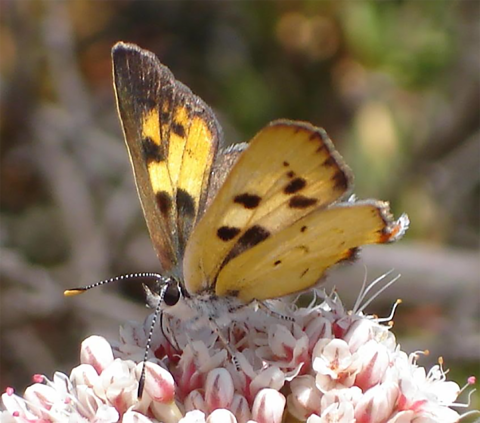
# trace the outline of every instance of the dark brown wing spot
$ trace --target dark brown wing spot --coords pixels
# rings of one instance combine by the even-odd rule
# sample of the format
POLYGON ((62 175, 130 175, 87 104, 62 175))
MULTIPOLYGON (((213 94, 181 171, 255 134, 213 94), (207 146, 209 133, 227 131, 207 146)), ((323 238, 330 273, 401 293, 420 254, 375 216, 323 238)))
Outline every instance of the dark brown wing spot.
POLYGON ((244 207, 248 209, 252 209, 256 208, 259 204, 261 200, 260 196, 253 194, 246 193, 238 195, 234 198, 234 203, 240 204, 244 206, 244 207))
POLYGON ((266 229, 258 225, 254 225, 245 232, 239 239, 237 245, 244 247, 242 251, 252 247, 256 245, 264 240, 270 236, 270 232, 266 229))
POLYGON ((160 162, 165 160, 165 155, 162 146, 155 143, 151 137, 146 137, 142 139, 142 152, 144 160, 148 163, 153 162, 160 162))
POLYGON ((317 199, 300 195, 295 195, 297 196, 292 197, 289 202, 289 207, 292 208, 302 209, 310 207, 316 204, 317 203, 317 199))
POLYGON ((284 191, 285 194, 293 194, 303 189, 306 185, 306 180, 302 178, 298 177, 292 180, 285 186, 284 191))
POLYGON ((172 205, 172 200, 169 194, 165 191, 161 191, 156 194, 156 199, 157 205, 162 215, 166 216, 167 215, 168 215, 171 209, 172 205))
POLYGON ((229 241, 236 237, 240 232, 240 229, 235 227, 221 226, 217 231, 217 236, 223 241, 229 241))
POLYGON ((176 198, 177 210, 178 214, 187 216, 191 217, 195 216, 195 203, 193 197, 186 191, 182 189, 179 189, 176 194, 176 198))
POLYGON ((342 171, 337 171, 339 172, 336 172, 332 179, 333 179, 335 186, 336 189, 343 190, 343 191, 348 189, 349 185, 349 181, 346 174, 342 171))
POLYGON ((291 171, 288 171, 290 172, 286 172, 288 173, 286 174, 288 178, 292 178, 295 177, 295 172, 291 171))
POLYGON ((300 230, 302 233, 306 231, 307 227, 308 226, 302 226, 300 230))
POLYGON ((180 137, 184 138, 186 133, 185 130, 184 126, 182 124, 175 122, 173 122, 171 126, 171 131, 180 137))
POLYGON ((285 161, 283 163, 284 168, 285 167, 286 167, 290 166, 289 162, 285 161))
POLYGON ((254 225, 245 232, 237 241, 233 248, 225 258, 220 268, 220 269, 224 267, 229 261, 233 259, 239 255, 243 252, 253 247, 263 241, 270 236, 270 232, 266 229, 258 225, 254 225))
POLYGON ((282 263, 281 260, 277 260, 274 262, 274 266, 277 266, 282 263))

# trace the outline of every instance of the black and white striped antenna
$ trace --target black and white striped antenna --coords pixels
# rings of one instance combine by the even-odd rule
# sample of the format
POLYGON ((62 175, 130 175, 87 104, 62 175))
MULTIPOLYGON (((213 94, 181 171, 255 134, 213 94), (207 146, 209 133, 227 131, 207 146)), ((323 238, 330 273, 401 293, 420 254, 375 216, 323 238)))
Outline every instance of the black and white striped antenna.
MULTIPOLYGON (((97 282, 83 287, 68 289, 64 291, 64 295, 68 297, 82 294, 91 289, 111 283, 130 279, 147 278, 152 278, 158 281, 165 280, 165 277, 158 273, 150 272, 143 272, 139 273, 133 273, 119 276, 97 282)), ((154 328, 159 315, 162 317, 161 308, 167 286, 167 281, 164 287, 162 287, 150 327, 145 348, 142 368, 137 393, 138 398, 142 397, 145 382, 146 364, 152 341, 154 328)), ((168 337, 164 333, 165 338, 171 343, 168 337)), ((162 334, 163 332, 163 325, 161 325, 162 334)))

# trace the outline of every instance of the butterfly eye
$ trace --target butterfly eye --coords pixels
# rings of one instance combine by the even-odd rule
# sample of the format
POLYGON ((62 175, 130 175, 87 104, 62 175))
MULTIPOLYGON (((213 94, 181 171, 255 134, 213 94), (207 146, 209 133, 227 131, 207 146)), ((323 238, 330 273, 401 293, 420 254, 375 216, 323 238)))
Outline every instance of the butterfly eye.
POLYGON ((177 304, 180 298, 180 291, 178 283, 172 281, 172 282, 168 284, 165 290, 164 297, 163 296, 164 303, 168 306, 173 306, 177 304))

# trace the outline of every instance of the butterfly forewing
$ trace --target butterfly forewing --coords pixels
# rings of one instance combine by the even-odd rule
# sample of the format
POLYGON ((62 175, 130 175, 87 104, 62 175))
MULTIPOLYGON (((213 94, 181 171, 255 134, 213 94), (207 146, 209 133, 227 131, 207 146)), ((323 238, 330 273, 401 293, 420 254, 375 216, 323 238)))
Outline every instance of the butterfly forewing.
POLYGON ((187 240, 205 205, 211 169, 221 140, 221 131, 216 119, 209 107, 186 87, 175 79, 169 69, 161 64, 155 55, 134 45, 122 43, 117 43, 112 50, 114 73, 114 82, 119 112, 142 206, 152 241, 164 270, 169 271, 177 268, 181 261, 187 240))
POLYGON ((277 233, 315 210, 324 208, 350 193, 352 180, 350 171, 334 148, 324 131, 309 124, 289 121, 276 121, 257 134, 235 164, 217 195, 193 232, 185 253, 184 268, 185 283, 189 292, 199 292, 205 289, 215 290, 216 278, 225 266, 237 257, 243 256, 248 250, 270 238, 275 242, 277 233))

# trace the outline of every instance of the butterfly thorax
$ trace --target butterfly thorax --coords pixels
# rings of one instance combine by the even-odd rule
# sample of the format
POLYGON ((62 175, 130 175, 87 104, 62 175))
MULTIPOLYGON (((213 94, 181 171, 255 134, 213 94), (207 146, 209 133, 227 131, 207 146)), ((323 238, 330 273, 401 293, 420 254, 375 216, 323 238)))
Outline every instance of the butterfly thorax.
POLYGON ((176 279, 170 278, 163 282, 153 292, 146 288, 147 304, 152 308, 156 308, 160 300, 161 312, 172 318, 176 319, 182 322, 187 330, 193 330, 213 324, 221 328, 225 327, 235 320, 248 304, 246 304, 234 296, 218 296, 208 290, 194 295, 189 295, 184 288, 182 283, 176 279))

